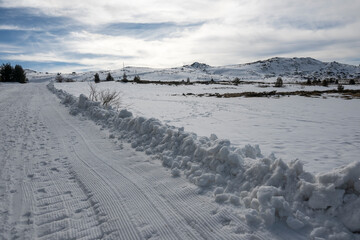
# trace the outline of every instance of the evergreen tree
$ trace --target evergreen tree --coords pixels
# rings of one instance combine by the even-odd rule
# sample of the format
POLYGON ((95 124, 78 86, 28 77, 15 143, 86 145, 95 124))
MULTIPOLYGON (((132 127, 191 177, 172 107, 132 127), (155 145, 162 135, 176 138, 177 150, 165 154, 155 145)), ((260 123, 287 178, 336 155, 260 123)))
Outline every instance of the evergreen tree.
POLYGON ((22 67, 23 66, 17 65, 16 65, 13 71, 13 81, 19 82, 22 83, 26 83, 27 79, 26 80, 26 75, 22 67))
POLYGON ((94 76, 94 79, 95 83, 100 83, 100 80, 99 75, 97 72, 94 76))
POLYGON ((139 76, 137 75, 136 75, 133 80, 135 82, 141 82, 141 80, 139 76))
POLYGON ((338 88, 337 88, 339 92, 342 92, 344 90, 344 86, 340 84, 338 84, 338 88))
POLYGON ((12 82, 13 80, 13 76, 12 78, 13 72, 13 68, 10 63, 5 63, 7 64, 3 64, 0 71, 2 81, 5 82, 12 82))
POLYGON ((128 81, 126 73, 124 71, 122 81, 125 82, 127 82, 128 81))
POLYGON ((328 82, 325 78, 322 82, 322 86, 327 87, 328 87, 328 82))
POLYGON ((275 87, 282 87, 283 85, 283 81, 281 77, 278 77, 276 82, 274 86, 275 87))
POLYGON ((114 79, 109 72, 106 78, 106 81, 114 81, 114 79))

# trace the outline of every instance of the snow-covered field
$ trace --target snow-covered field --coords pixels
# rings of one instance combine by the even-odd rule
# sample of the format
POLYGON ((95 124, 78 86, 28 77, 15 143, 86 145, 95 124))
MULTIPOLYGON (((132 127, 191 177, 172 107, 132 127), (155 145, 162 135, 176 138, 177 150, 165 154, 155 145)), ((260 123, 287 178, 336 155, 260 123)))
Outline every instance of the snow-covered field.
MULTIPOLYGON (((339 98, 310 98, 295 96, 278 98, 218 98, 182 96, 183 93, 219 93, 252 91, 256 92, 269 91, 296 91, 303 90, 307 91, 332 89, 337 87, 288 85, 283 88, 262 88, 255 85, 241 85, 237 86, 215 85, 168 86, 164 85, 119 83, 115 82, 103 82, 96 85, 99 91, 103 89, 109 89, 121 92, 122 107, 126 108, 136 116, 153 117, 160 120, 164 123, 178 127, 185 127, 185 131, 193 132, 200 136, 209 136, 214 133, 220 138, 229 139, 234 146, 243 147, 248 144, 254 145, 259 144, 263 153, 266 157, 272 153, 287 162, 296 159, 303 161, 306 170, 315 173, 327 171, 332 169, 357 160, 360 155, 360 99, 346 100, 339 98)), ((89 83, 83 82, 75 83, 55 83, 56 88, 64 90, 76 96, 82 94, 89 95, 89 83)), ((360 85, 354 85, 351 89, 358 89, 360 85)))

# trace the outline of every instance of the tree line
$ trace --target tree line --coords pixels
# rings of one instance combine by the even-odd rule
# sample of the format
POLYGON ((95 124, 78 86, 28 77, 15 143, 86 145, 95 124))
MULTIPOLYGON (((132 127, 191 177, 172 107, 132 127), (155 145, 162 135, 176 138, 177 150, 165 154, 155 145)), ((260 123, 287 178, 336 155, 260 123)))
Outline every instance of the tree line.
POLYGON ((2 64, 0 71, 0 82, 14 82, 25 83, 29 80, 26 78, 26 74, 21 65, 15 65, 15 67, 11 66, 10 62, 5 64, 2 64))

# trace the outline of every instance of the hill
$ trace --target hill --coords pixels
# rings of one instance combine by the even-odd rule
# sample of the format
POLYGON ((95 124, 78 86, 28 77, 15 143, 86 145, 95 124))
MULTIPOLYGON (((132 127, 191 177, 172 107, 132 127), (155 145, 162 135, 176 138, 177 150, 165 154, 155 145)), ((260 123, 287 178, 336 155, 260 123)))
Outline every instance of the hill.
MULTIPOLYGON (((276 78, 280 76, 286 82, 292 82, 312 80, 334 79, 360 79, 360 66, 349 65, 336 62, 324 62, 311 58, 282 58, 277 57, 263 60, 250 63, 222 66, 211 66, 204 63, 194 62, 193 64, 172 68, 153 68, 128 66, 123 69, 107 71, 98 71, 101 80, 105 80, 109 71, 115 80, 120 80, 125 72, 131 81, 137 74, 142 80, 163 81, 181 81, 189 78, 192 81, 231 81, 237 78, 243 81, 268 82, 275 82, 276 78)), ((64 78, 70 78, 76 81, 91 81, 96 71, 91 72, 64 74, 64 78)), ((42 73, 27 71, 28 79, 39 78, 42 73)), ((44 79, 49 79, 49 77, 54 77, 55 74, 43 74, 44 79)))

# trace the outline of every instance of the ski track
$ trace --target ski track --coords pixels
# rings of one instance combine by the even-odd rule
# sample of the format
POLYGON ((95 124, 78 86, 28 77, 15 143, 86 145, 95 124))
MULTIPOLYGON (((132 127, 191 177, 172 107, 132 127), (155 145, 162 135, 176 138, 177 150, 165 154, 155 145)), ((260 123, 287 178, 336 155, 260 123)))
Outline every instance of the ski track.
POLYGON ((62 106, 56 96, 48 91, 44 83, 34 84, 21 85, 4 85, 0 87, 0 109, 1 113, 0 120, 0 136, 2 144, 0 148, 4 155, 0 160, 0 239, 162 239, 266 239, 277 237, 270 233, 258 232, 247 225, 239 216, 214 202, 211 197, 199 193, 199 189, 187 181, 184 177, 172 178, 169 170, 161 166, 160 161, 141 152, 137 152, 126 143, 113 139, 109 139, 107 131, 102 131, 94 122, 69 115, 67 109, 62 106))

